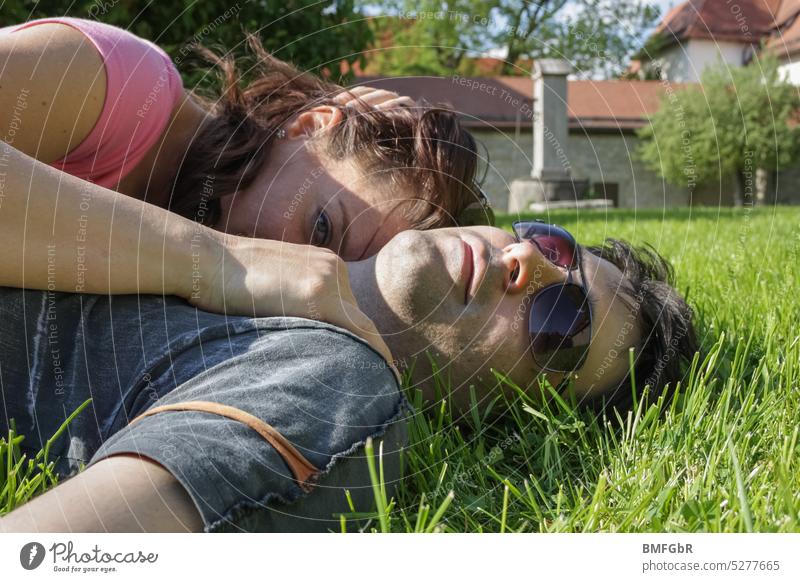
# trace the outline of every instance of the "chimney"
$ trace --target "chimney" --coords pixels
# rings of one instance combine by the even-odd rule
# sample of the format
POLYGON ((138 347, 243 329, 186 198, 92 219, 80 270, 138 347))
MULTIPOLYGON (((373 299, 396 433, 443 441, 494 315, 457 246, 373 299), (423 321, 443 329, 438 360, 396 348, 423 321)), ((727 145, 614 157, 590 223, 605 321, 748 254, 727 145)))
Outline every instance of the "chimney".
POLYGON ((534 104, 533 129, 533 160, 532 177, 543 181, 568 180, 570 175, 567 151, 568 131, 567 100, 567 77, 573 69, 567 60, 555 59, 542 59, 534 61, 533 80, 534 104))
POLYGON ((534 61, 533 82, 533 160, 530 178, 515 180, 511 182, 508 212, 527 212, 534 205, 556 201, 577 203, 588 189, 588 180, 575 181, 571 175, 568 146, 567 77, 573 69, 568 61, 558 59, 542 59, 534 61))

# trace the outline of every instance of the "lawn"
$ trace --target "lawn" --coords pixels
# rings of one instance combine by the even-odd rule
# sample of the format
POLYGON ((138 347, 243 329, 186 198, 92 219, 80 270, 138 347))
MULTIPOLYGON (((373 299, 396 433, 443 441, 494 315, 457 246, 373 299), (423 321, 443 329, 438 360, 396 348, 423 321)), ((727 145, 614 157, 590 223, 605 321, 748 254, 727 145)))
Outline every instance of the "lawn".
MULTIPOLYGON (((446 400, 423 403, 416 394, 408 394, 418 413, 410 421, 411 442, 404 460, 404 476, 391 503, 377 489, 380 511, 369 528, 386 531, 530 531, 565 532, 598 531, 742 532, 747 531, 800 531, 800 428, 800 208, 746 208, 556 213, 547 218, 570 229, 582 243, 598 243, 607 236, 650 243, 675 264, 679 287, 696 311, 702 348, 672 403, 652 399, 627 415, 598 418, 558 400, 546 407, 521 395, 511 402, 495 403, 506 410, 499 420, 473 415, 458 427, 452 421, 446 400)), ((34 467, 27 479, 7 480, 8 469, 0 469, 0 511, 43 486, 25 487, 40 472, 34 467)), ((0 445, 3 465, 13 457, 0 445)), ((343 528, 355 529, 350 521, 343 528)))

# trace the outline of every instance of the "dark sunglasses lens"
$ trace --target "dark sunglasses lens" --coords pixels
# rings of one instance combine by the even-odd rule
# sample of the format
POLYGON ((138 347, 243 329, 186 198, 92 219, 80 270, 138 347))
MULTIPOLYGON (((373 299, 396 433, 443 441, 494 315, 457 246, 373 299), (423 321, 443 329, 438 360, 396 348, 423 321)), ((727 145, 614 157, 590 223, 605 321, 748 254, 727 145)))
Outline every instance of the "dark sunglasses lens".
POLYGON ((582 362, 588 349, 591 337, 590 314, 589 307, 583 290, 575 285, 558 285, 544 290, 534 297, 529 320, 529 328, 533 355, 539 365, 550 370, 567 372, 575 370, 582 362))
POLYGON ((576 254, 576 245, 572 236, 565 230, 557 226, 533 222, 514 223, 514 232, 520 240, 530 240, 535 243, 544 256, 552 263, 566 269, 571 269, 577 267, 576 254))
POLYGON ((575 250, 571 241, 561 236, 554 234, 549 235, 539 236, 533 237, 533 241, 538 247, 544 256, 551 262, 563 268, 571 268, 575 263, 575 250))

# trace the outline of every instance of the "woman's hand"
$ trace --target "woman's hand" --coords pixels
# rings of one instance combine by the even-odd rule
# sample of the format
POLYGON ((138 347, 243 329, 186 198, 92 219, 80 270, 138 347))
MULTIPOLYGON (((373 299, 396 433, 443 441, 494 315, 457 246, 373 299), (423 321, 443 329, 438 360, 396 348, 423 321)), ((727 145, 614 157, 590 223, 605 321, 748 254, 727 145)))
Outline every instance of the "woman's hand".
POLYGON ((365 340, 391 364, 393 357, 372 321, 360 310, 351 289, 345 262, 332 251, 318 247, 214 233, 192 258, 192 274, 187 278, 184 273, 181 295, 198 308, 214 312, 253 316, 292 316, 324 321, 348 330, 365 340))
POLYGON ((411 107, 415 105, 415 101, 407 96, 402 96, 395 92, 367 86, 356 86, 336 95, 333 99, 337 105, 348 107, 356 107, 360 103, 365 103, 370 106, 380 110, 385 110, 398 107, 411 107))

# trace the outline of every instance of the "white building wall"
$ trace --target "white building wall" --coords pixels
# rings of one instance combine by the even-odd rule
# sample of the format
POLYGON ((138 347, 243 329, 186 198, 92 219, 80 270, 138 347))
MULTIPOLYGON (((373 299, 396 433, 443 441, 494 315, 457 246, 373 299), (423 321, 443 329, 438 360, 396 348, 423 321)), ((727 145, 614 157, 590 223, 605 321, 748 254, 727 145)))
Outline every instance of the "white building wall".
POLYGON ((747 45, 734 42, 725 42, 702 39, 691 39, 680 45, 675 45, 663 51, 659 57, 653 61, 653 65, 660 65, 663 78, 675 83, 690 83, 699 81, 704 69, 721 61, 731 66, 740 66, 744 64, 744 58, 747 45))
MULTIPOLYGON (((640 142, 636 135, 615 133, 588 136, 582 133, 573 132, 568 135, 567 146, 572 177, 577 180, 589 179, 590 185, 602 182, 618 184, 620 206, 630 208, 651 208, 685 206, 690 199, 687 189, 671 186, 642 164, 635 155, 640 142)), ((486 147, 490 161, 490 166, 484 180, 484 188, 493 206, 503 212, 508 208, 509 187, 512 180, 529 178, 531 173, 532 132, 494 131, 473 129, 474 136, 486 147)), ((483 148, 478 150, 483 155, 483 148)))
POLYGON ((618 188, 619 206, 625 208, 654 208, 686 206, 690 200, 688 190, 669 184, 648 168, 638 159, 639 138, 634 135, 617 133, 588 135, 576 132, 569 136, 569 156, 572 167, 572 176, 576 179, 588 179, 592 185, 599 183, 616 184, 618 188))
POLYGON ((494 207, 504 212, 508 207, 509 190, 510 184, 513 180, 530 178, 532 169, 533 133, 529 128, 517 131, 513 130, 471 128, 474 137, 487 149, 479 146, 478 150, 479 156, 488 155, 488 166, 484 166, 486 161, 482 159, 480 172, 483 176, 484 167, 486 172, 483 178, 483 187, 491 202, 494 207))
MULTIPOLYGON (((690 203, 705 206, 733 206, 736 186, 732 176, 706 184, 699 185, 691 197, 687 189, 669 184, 642 163, 637 156, 640 141, 635 135, 618 133, 589 135, 572 131, 567 140, 572 178, 579 180, 588 180, 592 186, 602 183, 617 184, 620 208, 657 208, 686 206, 690 203)), ((483 185, 494 207, 503 213, 508 209, 509 186, 512 180, 530 178, 531 169, 532 131, 496 131, 473 129, 474 136, 486 146, 491 162, 483 185)), ((800 161, 794 167, 781 173, 773 180, 767 198, 770 203, 800 204, 800 161)), ((478 150, 483 155, 483 148, 478 150)))
POLYGON ((779 71, 783 74, 784 78, 794 85, 800 85, 800 60, 795 61, 786 61, 779 66, 779 71))

